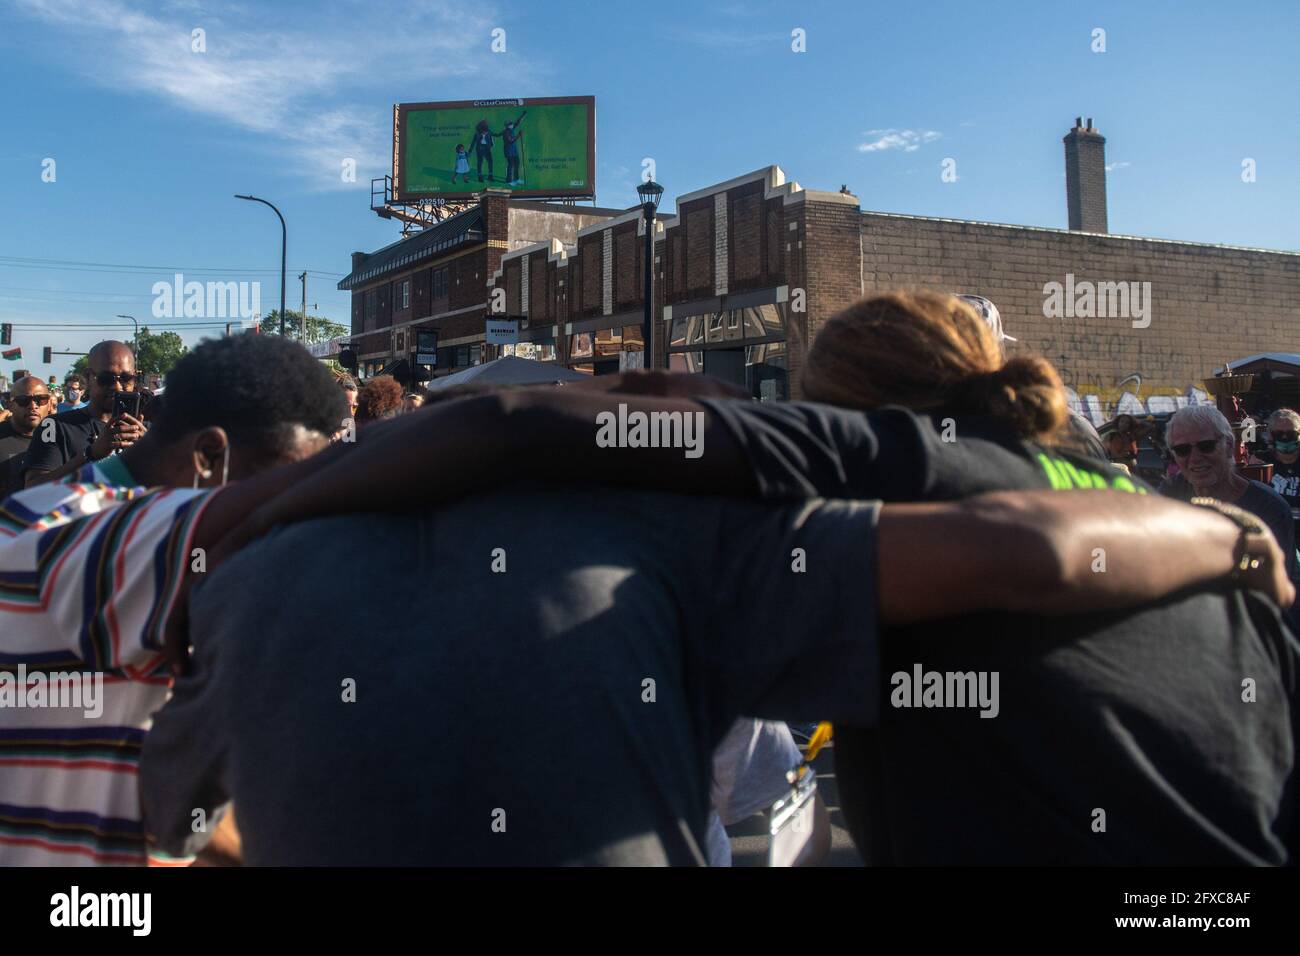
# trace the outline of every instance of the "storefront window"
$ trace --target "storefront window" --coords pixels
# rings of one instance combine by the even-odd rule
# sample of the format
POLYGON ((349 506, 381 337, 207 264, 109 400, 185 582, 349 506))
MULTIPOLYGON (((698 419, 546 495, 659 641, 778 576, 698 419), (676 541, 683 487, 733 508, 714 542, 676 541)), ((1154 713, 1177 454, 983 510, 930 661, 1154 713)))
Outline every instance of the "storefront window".
POLYGON ((554 338, 501 346, 501 357, 512 356, 538 361, 553 361, 556 357, 556 347, 554 338))
POLYGON ((569 347, 569 360, 591 358, 593 354, 592 333, 578 333, 570 336, 569 347))
POLYGON ((596 331, 593 335, 593 346, 595 358, 616 356, 623 351, 637 351, 643 349, 643 336, 641 326, 637 325, 596 331))
POLYGON ((785 335, 787 330, 786 314, 787 304, 772 304, 741 310, 744 331, 743 338, 755 338, 776 335, 785 335))
POLYGON ((675 348, 695 345, 705 342, 705 321, 707 317, 703 315, 697 315, 673 320, 670 346, 675 348))
POLYGON ((692 352, 670 353, 669 358, 669 369, 674 372, 689 373, 703 373, 703 351, 693 351, 692 352))
POLYGON ((763 306, 676 318, 672 321, 670 344, 671 348, 685 348, 702 343, 717 343, 786 335, 786 304, 768 304, 763 306))

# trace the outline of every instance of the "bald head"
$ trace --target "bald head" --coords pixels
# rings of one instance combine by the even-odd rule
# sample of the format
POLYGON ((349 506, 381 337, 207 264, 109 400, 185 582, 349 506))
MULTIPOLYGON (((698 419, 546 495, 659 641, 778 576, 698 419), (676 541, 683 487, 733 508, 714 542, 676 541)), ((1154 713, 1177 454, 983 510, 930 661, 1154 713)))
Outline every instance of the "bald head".
POLYGON ((92 347, 88 354, 88 387, 86 397, 90 412, 106 420, 113 414, 113 395, 116 390, 131 391, 135 389, 135 356, 129 346, 122 342, 114 340, 104 340, 92 347), (100 377, 114 376, 101 383, 100 377))
POLYGON ((123 363, 129 365, 130 370, 134 372, 135 362, 135 357, 130 347, 121 341, 113 340, 104 340, 91 347, 87 357, 88 364, 92 374, 104 368, 106 364, 123 363))
POLYGON ((13 386, 9 406, 12 416, 12 426, 19 435, 31 435, 45 416, 53 412, 54 408, 52 396, 46 384, 37 376, 29 375, 18 380, 13 386))

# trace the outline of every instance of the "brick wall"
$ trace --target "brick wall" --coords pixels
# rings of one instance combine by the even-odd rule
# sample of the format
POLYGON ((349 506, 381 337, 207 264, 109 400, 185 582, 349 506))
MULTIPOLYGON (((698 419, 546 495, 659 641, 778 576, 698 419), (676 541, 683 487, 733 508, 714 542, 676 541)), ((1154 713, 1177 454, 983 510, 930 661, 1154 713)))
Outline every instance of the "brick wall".
POLYGON ((763 182, 757 181, 731 192, 728 218, 730 246, 728 288, 733 292, 760 287, 764 284, 763 249, 765 242, 765 231, 762 227, 763 199, 763 182))
POLYGON ((521 258, 516 258, 505 263, 503 269, 506 289, 505 306, 506 313, 510 315, 520 315, 522 311, 522 284, 521 277, 522 273, 521 258))
MULTIPOLYGON (((823 324, 846 304, 859 298, 863 289, 859 270, 861 215, 857 201, 834 194, 807 192, 805 201, 787 206, 787 212, 794 210, 793 221, 799 225, 796 230, 786 230, 794 251, 798 252, 798 242, 802 240, 802 282, 791 284, 792 290, 797 287, 804 289, 806 309, 806 341, 811 343, 823 324)), ((802 351, 791 345, 790 392, 792 397, 801 396, 802 351)), ((793 303, 790 310, 792 321, 796 314, 793 303)))
POLYGON ((713 268, 716 255, 713 225, 714 205, 712 197, 682 206, 682 229, 684 233, 685 254, 684 287, 681 291, 683 298, 707 297, 714 294, 713 281, 713 268))
POLYGON ((901 286, 922 286, 986 296, 998 306, 1006 333, 1020 340, 1008 349, 1043 354, 1059 367, 1066 382, 1085 406, 1093 395, 1098 414, 1110 415, 1125 391, 1141 402, 1164 398, 1153 411, 1190 394, 1221 363, 1263 351, 1293 351, 1300 347, 1300 255, 1161 241, 864 213, 862 217, 862 280, 867 294, 901 286), (1068 273, 1078 282, 1151 282, 1150 327, 1134 329, 1130 316, 1050 318, 1044 316, 1045 284, 1065 281, 1068 273))
POLYGON ((621 308, 634 304, 640 300, 642 296, 640 285, 641 273, 640 260, 643 256, 643 238, 637 235, 637 223, 631 222, 619 226, 614 229, 614 246, 615 306, 621 308))
POLYGON ((602 265, 603 245, 601 237, 598 233, 582 237, 578 244, 578 255, 581 285, 579 291, 579 298, 576 309, 576 315, 589 316, 600 314, 602 307, 602 265))
POLYGON ((529 316, 531 321, 539 322, 550 322, 554 314, 552 291, 554 266, 548 265, 548 257, 546 253, 530 254, 529 273, 530 290, 529 301, 529 316))

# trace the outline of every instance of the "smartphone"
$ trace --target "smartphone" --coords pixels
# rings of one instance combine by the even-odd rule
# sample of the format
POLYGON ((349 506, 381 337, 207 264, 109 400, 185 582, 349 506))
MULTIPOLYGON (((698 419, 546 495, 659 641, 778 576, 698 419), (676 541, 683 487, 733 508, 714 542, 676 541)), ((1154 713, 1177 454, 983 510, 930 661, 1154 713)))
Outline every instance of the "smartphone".
POLYGON ((114 418, 120 418, 127 414, 140 419, 144 396, 142 392, 115 391, 114 396, 114 418))

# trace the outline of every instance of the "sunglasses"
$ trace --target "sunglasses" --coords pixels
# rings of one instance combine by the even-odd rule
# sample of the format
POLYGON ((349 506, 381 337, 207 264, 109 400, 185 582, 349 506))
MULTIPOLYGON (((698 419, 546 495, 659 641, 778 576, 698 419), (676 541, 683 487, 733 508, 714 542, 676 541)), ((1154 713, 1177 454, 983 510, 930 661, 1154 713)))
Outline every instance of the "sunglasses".
POLYGON ((119 383, 123 385, 128 385, 136 381, 137 377, 134 373, 122 372, 123 373, 101 372, 96 374, 95 379, 98 384, 103 387, 109 387, 119 383))
POLYGON ((1288 432, 1280 433, 1274 432, 1269 434, 1273 441, 1288 443, 1300 440, 1300 436, 1295 432, 1288 432))
POLYGON ((22 407, 29 407, 34 404, 39 407, 47 404, 52 396, 46 394, 44 395, 32 395, 16 396, 12 398, 12 402, 22 407))
POLYGON ((1198 441, 1194 443, 1183 443, 1171 446, 1171 449, 1177 457, 1184 458, 1190 454, 1193 446, 1203 454, 1209 454, 1217 449, 1219 442, 1218 438, 1198 441))

